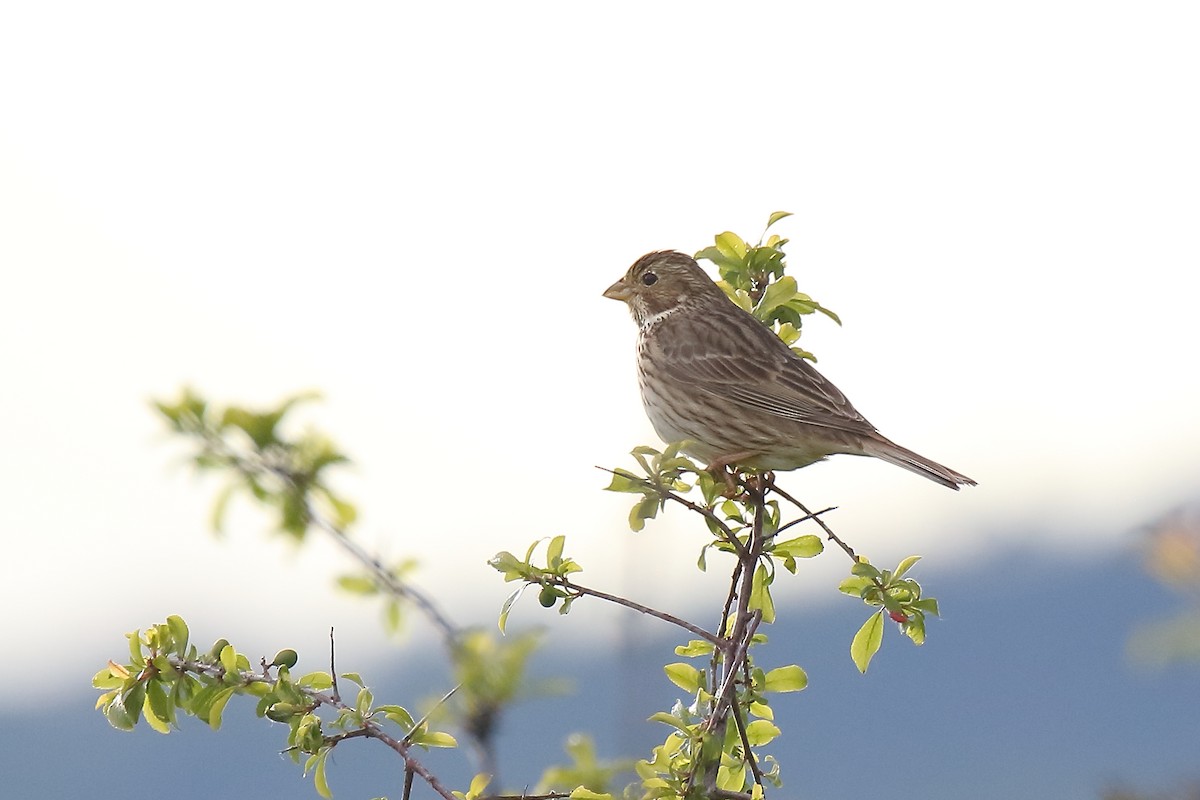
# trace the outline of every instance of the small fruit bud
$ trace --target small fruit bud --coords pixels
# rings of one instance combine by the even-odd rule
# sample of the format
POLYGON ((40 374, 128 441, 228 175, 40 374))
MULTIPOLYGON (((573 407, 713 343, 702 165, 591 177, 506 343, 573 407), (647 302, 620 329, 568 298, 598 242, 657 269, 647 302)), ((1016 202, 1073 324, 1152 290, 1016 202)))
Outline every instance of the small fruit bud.
POLYGON ((279 667, 285 667, 289 669, 295 666, 298 661, 298 655, 296 651, 292 649, 281 649, 275 656, 270 666, 279 667))

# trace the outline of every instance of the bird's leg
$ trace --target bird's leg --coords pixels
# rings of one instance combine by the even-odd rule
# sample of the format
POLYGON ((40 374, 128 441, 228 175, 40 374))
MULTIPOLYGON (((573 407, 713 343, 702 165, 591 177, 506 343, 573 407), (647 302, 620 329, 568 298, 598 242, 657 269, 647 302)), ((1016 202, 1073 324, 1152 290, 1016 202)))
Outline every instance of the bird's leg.
POLYGON ((745 451, 718 457, 708 464, 705 470, 723 478, 726 485, 724 496, 730 499, 734 499, 741 493, 741 489, 738 485, 736 463, 751 456, 758 455, 752 451, 745 451))

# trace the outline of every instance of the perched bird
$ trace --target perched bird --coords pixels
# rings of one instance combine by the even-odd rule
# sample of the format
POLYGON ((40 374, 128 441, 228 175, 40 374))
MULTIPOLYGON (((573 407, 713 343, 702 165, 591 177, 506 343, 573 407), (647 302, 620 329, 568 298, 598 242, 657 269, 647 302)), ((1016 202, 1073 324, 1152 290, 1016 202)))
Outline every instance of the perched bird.
POLYGON ((730 300, 691 257, 676 251, 656 251, 641 257, 603 296, 625 302, 640 330, 637 347, 638 378, 645 410, 656 432, 665 442, 691 441, 684 451, 716 470, 728 467, 790 471, 838 454, 872 456, 904 468, 953 489, 976 481, 887 440, 853 407, 845 396, 807 361, 796 355, 774 332, 730 300))

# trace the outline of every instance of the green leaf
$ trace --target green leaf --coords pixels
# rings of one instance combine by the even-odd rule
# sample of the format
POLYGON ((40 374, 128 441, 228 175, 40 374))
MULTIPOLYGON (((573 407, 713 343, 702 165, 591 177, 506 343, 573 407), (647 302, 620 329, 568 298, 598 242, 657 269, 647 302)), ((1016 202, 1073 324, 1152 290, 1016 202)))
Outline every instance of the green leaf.
POLYGON ((740 263, 745 259, 748 251, 748 247, 741 237, 731 231, 727 231, 720 234, 715 237, 715 243, 718 250, 721 254, 731 261, 735 260, 740 263))
POLYGON ((683 723, 678 717, 666 712, 657 712, 648 718, 648 721, 655 722, 660 722, 673 727, 684 733, 688 733, 688 726, 683 723))
POLYGON ((647 488, 646 481, 633 474, 621 469, 615 469, 613 473, 610 483, 605 489, 607 491, 631 493, 643 493, 647 488))
POLYGON ((600 793, 590 790, 583 786, 577 786, 569 795, 570 800, 613 800, 613 795, 606 793, 600 793))
POLYGON ((219 655, 220 663, 227 674, 236 672, 237 662, 237 654, 235 649, 230 645, 226 645, 221 651, 219 655))
POLYGON ((862 597, 863 591, 869 587, 873 587, 873 583, 869 578, 852 576, 843 580, 839 585, 838 590, 845 594, 856 597, 862 597))
POLYGON ((861 673, 865 673, 870 662, 881 646, 884 627, 883 613, 876 613, 871 615, 855 635, 852 641, 850 650, 852 658, 861 673))
POLYGON ((328 783, 326 773, 326 764, 328 755, 331 751, 326 748, 314 756, 316 760, 314 772, 314 785, 315 789, 320 796, 326 798, 332 798, 332 793, 328 783))
POLYGON ((140 715, 144 698, 140 691, 134 697, 132 690, 128 693, 119 693, 104 709, 105 718, 111 726, 119 730, 128 731, 133 730, 140 715))
POLYGON ((685 657, 693 657, 711 654, 714 650, 714 646, 710 641, 697 639, 689 641, 686 645, 677 646, 674 654, 685 657))
POLYGON ((524 584, 508 596, 502 606, 498 621, 498 626, 501 633, 504 635, 509 614, 513 606, 525 590, 531 584, 524 584))
POLYGON ((207 709, 207 720, 212 730, 218 730, 222 723, 222 718, 223 710, 225 706, 234 693, 233 687, 227 687, 218 691, 207 709))
POLYGON ((775 619, 775 609, 769 588, 771 581, 771 576, 765 566, 760 564, 755 571, 748 605, 751 610, 761 610, 763 623, 773 623, 775 619))
POLYGON ((374 579, 365 575, 350 574, 337 577, 337 585, 343 590, 353 594, 369 596, 378 593, 378 588, 374 579))
POLYGON ((697 691, 703 686, 704 676, 703 672, 684 662, 677 662, 664 666, 664 671, 671 682, 688 693, 693 693, 697 691))
POLYGON ((851 573, 856 576, 870 578, 881 578, 881 573, 873 565, 863 560, 859 560, 851 569, 851 573))
POLYGON ((182 656, 186 654, 189 637, 189 631, 185 621, 179 615, 171 615, 167 617, 166 623, 170 633, 173 645, 170 649, 174 653, 182 656))
POLYGON ((749 708, 750 713, 758 717, 770 720, 774 718, 773 711, 765 702, 751 702, 749 708))
POLYGON ((414 743, 428 747, 449 748, 457 747, 457 740, 450 734, 445 732, 435 731, 429 731, 420 734, 413 738, 414 743))
POLYGON ((493 776, 487 773, 478 773, 473 777, 466 795, 466 800, 472 800, 481 795, 490 783, 493 776))
POLYGON ((780 220, 793 215, 792 212, 780 211, 775 211, 770 216, 766 228, 768 229, 780 220))
POLYGON ((819 536, 814 534, 809 534, 784 541, 775 543, 773 552, 782 555, 787 555, 797 558, 810 558, 823 553, 824 546, 819 536))
POLYGON ((646 518, 652 519, 656 517, 661 503, 657 497, 647 497, 632 508, 629 517, 629 524, 632 531, 641 531, 644 527, 646 518))
POLYGON ((779 307, 787 304, 797 293, 797 285, 795 279, 789 275, 769 285, 760 301, 756 312, 760 319, 765 319, 769 317, 770 313, 779 307))
POLYGON ((550 542, 547 548, 547 565, 549 569, 556 569, 562 560, 562 554, 565 542, 565 536, 558 535, 551 538, 550 542))
POLYGON ((321 671, 315 671, 302 676, 295 682, 300 686, 310 688, 319 691, 332 687, 332 679, 329 673, 321 671))
POLYGON ((751 721, 746 727, 746 732, 748 740, 752 746, 760 746, 768 743, 780 735, 781 730, 770 721, 763 719, 751 721))
POLYGON ((743 266, 740 258, 735 256, 729 256, 724 253, 717 247, 709 247, 697 252, 694 257, 698 260, 708 260, 717 265, 721 271, 739 269, 743 266))
POLYGON ((782 693, 800 691, 807 687, 808 681, 805 671, 797 665, 789 665, 770 670, 766 673, 763 688, 764 692, 778 692, 782 693))
POLYGON ((912 555, 901 561, 894 572, 893 579, 899 579, 914 565, 922 558, 918 555, 912 555))

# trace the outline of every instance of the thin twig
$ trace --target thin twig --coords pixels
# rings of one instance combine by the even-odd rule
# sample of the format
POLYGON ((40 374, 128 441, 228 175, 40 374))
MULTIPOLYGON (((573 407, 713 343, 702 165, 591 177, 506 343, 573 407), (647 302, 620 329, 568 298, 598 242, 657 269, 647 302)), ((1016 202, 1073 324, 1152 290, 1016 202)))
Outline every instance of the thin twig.
POLYGON ((337 674, 335 666, 334 628, 331 625, 330 632, 330 672, 332 684, 332 696, 339 702, 341 698, 337 680, 337 674))
POLYGON ((595 466, 599 470, 631 480, 634 480, 654 490, 661 498, 671 500, 706 518, 719 528, 722 538, 732 546, 742 557, 745 553, 745 547, 725 522, 714 512, 710 509, 688 500, 667 489, 661 487, 647 478, 640 478, 626 472, 620 472, 605 467, 595 466))
POLYGON ((702 628, 673 615, 654 609, 631 600, 577 584, 564 577, 548 576, 550 582, 581 595, 593 596, 634 610, 680 627, 702 638, 723 650, 729 648, 729 643, 720 637, 702 628))
POLYGON ((851 547, 839 538, 825 522, 819 516, 832 508, 815 513, 810 510, 802 503, 780 488, 773 479, 768 482, 769 487, 778 494, 790 502, 820 526, 827 536, 829 540, 834 542, 846 552, 855 563, 859 563, 859 557, 851 547))
POLYGON ((791 527, 809 520, 816 519, 821 515, 836 510, 838 507, 827 507, 826 509, 809 514, 786 523, 776 530, 774 537, 777 539, 779 534, 791 527))
POLYGON ((744 759, 751 769, 755 783, 761 786, 763 782, 763 777, 749 741, 745 722, 743 718, 740 705, 735 695, 732 702, 732 713, 743 747, 744 759))
MULTIPOLYGON (((302 493, 305 518, 327 534, 356 560, 366 567, 381 587, 395 597, 409 600, 431 620, 449 644, 457 641, 459 630, 425 593, 410 584, 401 581, 376 558, 352 540, 346 532, 314 508, 306 493, 302 493)), ((251 458, 239 452, 216 433, 202 425, 197 431, 211 452, 229 462, 231 466, 246 475, 273 475, 298 491, 302 489, 292 473, 285 466, 272 463, 263 457, 251 458)))

